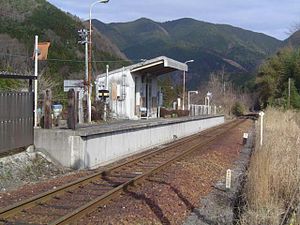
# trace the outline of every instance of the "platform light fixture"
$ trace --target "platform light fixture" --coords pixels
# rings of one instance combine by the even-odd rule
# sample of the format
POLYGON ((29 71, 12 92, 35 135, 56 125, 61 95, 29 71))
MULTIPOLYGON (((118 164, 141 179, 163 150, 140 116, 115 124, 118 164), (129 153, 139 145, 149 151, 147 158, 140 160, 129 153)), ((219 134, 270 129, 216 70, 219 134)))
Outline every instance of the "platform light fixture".
POLYGON ((91 4, 90 3, 89 12, 89 56, 88 73, 88 77, 86 77, 87 93, 87 99, 88 117, 88 121, 90 124, 91 120, 91 94, 92 92, 91 87, 92 69, 92 8, 98 3, 107 3, 110 1, 108 0, 100 0, 96 1, 91 4))
POLYGON ((188 110, 190 110, 190 104, 191 106, 190 101, 191 92, 192 93, 198 94, 200 92, 196 91, 188 91, 188 110))
MULTIPOLYGON (((183 103, 182 101, 183 106, 182 109, 185 110, 185 95, 186 89, 185 91, 186 87, 185 89, 186 83, 186 71, 183 71, 183 103)), ((184 62, 185 64, 192 63, 195 61, 192 59, 184 62)))

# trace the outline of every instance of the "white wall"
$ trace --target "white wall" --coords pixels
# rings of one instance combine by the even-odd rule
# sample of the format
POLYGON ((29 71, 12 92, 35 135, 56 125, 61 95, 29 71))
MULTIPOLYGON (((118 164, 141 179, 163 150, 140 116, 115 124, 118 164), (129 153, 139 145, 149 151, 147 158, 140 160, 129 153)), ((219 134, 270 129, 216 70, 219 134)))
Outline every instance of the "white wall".
POLYGON ((137 128, 123 128, 118 131, 115 130, 103 132, 99 131, 93 131, 93 127, 90 134, 83 134, 79 131, 61 130, 54 129, 50 130, 40 129, 35 129, 34 145, 37 149, 42 151, 55 161, 66 167, 75 169, 84 168, 94 168, 101 165, 104 165, 125 157, 150 148, 154 146, 169 142, 173 140, 173 136, 175 135, 179 138, 193 134, 214 126, 224 123, 224 116, 218 116, 218 117, 191 119, 185 119, 184 121, 170 122, 164 124, 158 123, 148 123, 137 128))
MULTIPOLYGON (((108 76, 108 87, 110 94, 109 101, 109 105, 112 112, 112 116, 118 118, 126 119, 130 119, 134 118, 134 110, 135 84, 134 79, 129 70, 124 70, 124 73, 123 71, 119 71, 115 73, 108 76), (119 90, 120 88, 120 95, 118 99, 112 99, 113 86, 116 86, 116 84, 119 90), (126 95, 124 99, 123 98, 123 88, 125 88, 125 91, 126 95), (123 78, 123 74, 126 76, 124 80, 123 78)), ((106 78, 102 77, 97 80, 98 83, 105 82, 106 78)), ((96 91, 98 91, 97 89, 96 87, 96 91)))
POLYGON ((193 134, 214 126, 224 123, 224 117, 215 117, 213 118, 203 119, 160 126, 155 126, 143 129, 128 131, 111 133, 110 135, 97 135, 87 138, 86 148, 84 158, 84 168, 91 168, 107 164, 114 161, 155 146, 172 141, 175 134, 179 138, 193 134))
MULTIPOLYGON (((142 83, 141 74, 136 74, 132 75, 129 70, 119 71, 119 70, 113 74, 109 74, 108 79, 108 88, 110 92, 109 103, 110 108, 112 112, 112 116, 116 118, 125 119, 138 119, 138 115, 135 115, 136 106, 141 106, 141 97, 145 97, 144 96, 146 92, 145 87, 146 87, 145 83, 142 83), (117 100, 112 98, 112 93, 114 84, 119 86, 122 91, 123 79, 123 74, 127 75, 126 76, 125 81, 125 85, 126 95, 125 99, 120 98, 117 100), (135 84, 137 86, 135 89, 135 84)), ((151 102, 153 97, 157 97, 158 89, 157 78, 158 77, 150 75, 152 81, 151 84, 151 96, 148 97, 151 102)), ((96 80, 98 84, 106 82, 106 77, 101 77, 96 80)), ((152 110, 150 117, 156 118, 157 114, 157 110, 156 108, 152 110)), ((98 92, 98 85, 96 85, 96 92, 98 92)))

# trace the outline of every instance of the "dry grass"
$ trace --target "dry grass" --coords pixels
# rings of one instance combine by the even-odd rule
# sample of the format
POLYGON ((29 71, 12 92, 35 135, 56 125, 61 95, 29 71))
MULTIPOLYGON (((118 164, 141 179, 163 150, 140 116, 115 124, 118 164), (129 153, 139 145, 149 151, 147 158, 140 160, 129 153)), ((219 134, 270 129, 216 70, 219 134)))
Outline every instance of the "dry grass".
POLYGON ((264 137, 263 147, 260 147, 259 122, 257 125, 257 141, 256 150, 252 157, 248 174, 248 180, 246 186, 246 197, 247 205, 246 210, 243 214, 240 223, 244 225, 248 224, 271 225, 279 224, 282 215, 293 193, 298 186, 300 178, 300 126, 299 122, 300 114, 292 111, 285 112, 273 109, 268 109, 265 116, 264 137))

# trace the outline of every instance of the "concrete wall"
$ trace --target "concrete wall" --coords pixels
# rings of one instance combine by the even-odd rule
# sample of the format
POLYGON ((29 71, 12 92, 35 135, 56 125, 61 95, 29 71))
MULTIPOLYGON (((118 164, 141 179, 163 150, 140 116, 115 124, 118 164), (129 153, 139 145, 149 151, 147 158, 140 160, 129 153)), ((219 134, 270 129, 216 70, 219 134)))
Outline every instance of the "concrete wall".
POLYGON ((45 130, 39 129, 35 130, 35 144, 36 148, 41 150, 49 155, 56 161, 64 166, 77 169, 80 168, 94 168, 98 166, 107 164, 111 162, 158 145, 172 141, 175 135, 179 138, 193 134, 214 126, 224 123, 224 116, 216 116, 218 117, 185 119, 184 121, 177 120, 163 124, 159 123, 154 123, 136 127, 129 127, 117 130, 101 132, 89 132, 53 130, 45 130))

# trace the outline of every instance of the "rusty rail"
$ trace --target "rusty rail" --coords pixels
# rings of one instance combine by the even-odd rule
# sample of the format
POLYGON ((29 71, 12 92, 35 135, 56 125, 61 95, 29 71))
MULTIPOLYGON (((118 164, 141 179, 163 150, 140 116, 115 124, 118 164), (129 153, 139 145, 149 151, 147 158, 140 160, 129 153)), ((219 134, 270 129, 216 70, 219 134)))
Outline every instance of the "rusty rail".
POLYGON ((180 140, 162 149, 160 149, 147 153, 132 160, 83 178, 79 180, 63 186, 59 189, 46 192, 22 202, 0 210, 0 221, 8 221, 9 218, 36 206, 42 205, 47 202, 55 198, 59 198, 65 194, 88 185, 92 182, 103 179, 107 176, 114 172, 143 160, 153 158, 158 155, 166 154, 166 161, 162 162, 158 162, 159 165, 149 169, 145 172, 141 174, 137 174, 132 178, 125 181, 105 192, 99 196, 80 207, 73 210, 62 217, 48 224, 67 224, 78 219, 114 198, 118 194, 130 186, 134 185, 155 174, 169 165, 183 158, 192 152, 207 145, 232 128, 246 120, 237 120, 205 131, 189 137, 180 140), (203 140, 194 144, 184 151, 181 150, 176 152, 176 148, 177 148, 184 144, 189 144, 196 140, 199 141, 199 137, 203 138, 203 140))

